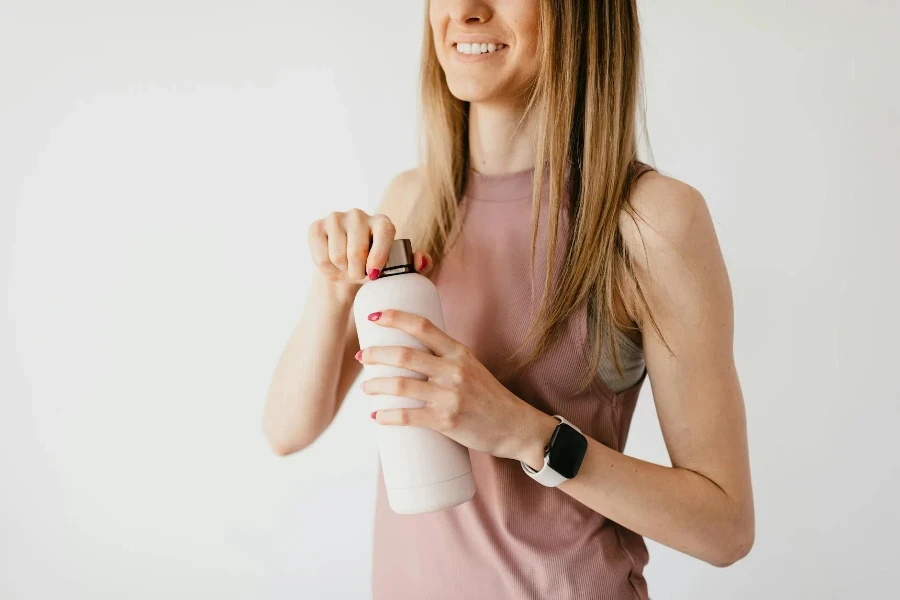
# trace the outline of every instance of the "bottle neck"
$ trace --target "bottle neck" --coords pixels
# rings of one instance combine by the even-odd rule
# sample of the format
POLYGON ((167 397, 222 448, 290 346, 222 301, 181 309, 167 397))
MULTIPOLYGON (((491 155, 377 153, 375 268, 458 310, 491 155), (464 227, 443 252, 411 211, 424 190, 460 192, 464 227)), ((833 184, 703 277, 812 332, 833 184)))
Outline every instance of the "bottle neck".
POLYGON ((379 276, 379 279, 395 275, 398 275, 410 273, 415 273, 415 269, 414 265, 409 264, 405 265, 399 265, 387 268, 382 271, 379 276))

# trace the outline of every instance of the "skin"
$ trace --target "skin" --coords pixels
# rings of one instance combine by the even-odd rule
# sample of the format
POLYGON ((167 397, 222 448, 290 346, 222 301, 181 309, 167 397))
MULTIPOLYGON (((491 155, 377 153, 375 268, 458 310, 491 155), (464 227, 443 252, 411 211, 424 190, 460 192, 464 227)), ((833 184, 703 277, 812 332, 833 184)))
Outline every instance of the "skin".
MULTIPOLYGON (((636 224, 624 214, 619 222, 624 242, 636 258, 638 277, 671 353, 649 327, 642 336, 645 359, 671 468, 623 455, 588 437, 588 449, 578 475, 556 488, 610 519, 642 535, 717 566, 728 566, 748 554, 754 539, 754 513, 747 444, 745 408, 733 358, 733 311, 731 287, 707 205, 701 194, 688 185, 653 172, 640 177, 629 200, 642 218, 636 224)), ((362 267, 351 268, 340 252, 344 237, 330 241, 339 224, 312 225, 309 244, 321 271, 299 325, 278 367, 263 424, 275 452, 285 455, 309 444, 328 425, 363 363, 399 366, 427 375, 426 381, 402 377, 372 378, 360 385, 365 394, 390 394, 423 400, 423 408, 378 411, 372 414, 380 425, 431 427, 472 449, 542 467, 543 449, 558 421, 510 393, 473 355, 469 349, 422 317, 387 308, 369 316, 379 326, 396 327, 417 338, 432 354, 408 348, 375 345, 358 352, 355 325, 347 317, 362 267), (327 338, 347 326, 342 345, 327 338)), ((534 124, 522 120, 524 101, 521 91, 537 67, 537 4, 526 0, 482 1, 434 0, 429 14, 438 56, 453 94, 470 103, 470 164, 482 173, 506 173, 533 167, 534 124), (508 51, 477 62, 459 61, 452 43, 463 34, 486 36, 508 45, 508 51)), ((404 223, 416 196, 419 177, 411 171, 397 178, 380 206, 393 222, 404 223)), ((347 235, 347 255, 356 254, 356 265, 363 261, 361 234, 347 235)), ((366 256, 368 269, 384 264, 383 256, 366 256)), ((425 257, 428 273, 432 259, 425 257)))
MULTIPOLYGON (((374 277, 373 269, 382 269, 387 260, 385 249, 393 239, 409 237, 405 224, 413 199, 418 195, 418 185, 414 173, 404 173, 394 179, 377 208, 375 215, 368 215, 362 211, 335 212, 311 223, 308 232, 310 257, 317 266, 302 313, 275 367, 267 394, 261 427, 274 453, 287 456, 305 448, 315 441, 333 420, 352 384, 360 374, 361 365, 353 358, 359 347, 355 321, 351 317, 353 300, 367 273, 374 277), (368 245, 368 236, 373 238, 372 253, 368 245)), ((428 276, 434 263, 429 256, 415 252, 416 271, 428 276)))

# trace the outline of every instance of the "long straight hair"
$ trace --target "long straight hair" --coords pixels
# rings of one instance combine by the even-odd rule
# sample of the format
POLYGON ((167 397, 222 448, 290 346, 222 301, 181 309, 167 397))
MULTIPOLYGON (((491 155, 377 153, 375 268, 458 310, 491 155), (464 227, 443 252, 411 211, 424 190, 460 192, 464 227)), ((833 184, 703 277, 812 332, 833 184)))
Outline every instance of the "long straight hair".
MULTIPOLYGON (((623 211, 634 220, 638 217, 628 202, 637 164, 637 126, 640 85, 640 33, 636 0, 543 0, 540 4, 541 35, 539 69, 529 89, 526 114, 535 116, 537 125, 533 198, 531 264, 534 272, 542 195, 547 194, 550 217, 548 249, 556 248, 564 194, 569 194, 570 231, 566 243, 565 266, 554 280, 555 252, 548 252, 543 295, 537 318, 512 356, 521 356, 514 369, 522 368, 548 348, 578 306, 586 300, 588 316, 589 365, 599 364, 605 346, 621 374, 621 357, 614 335, 630 326, 620 319, 621 307, 628 307, 642 329, 650 326, 662 337, 647 303, 619 229, 619 218, 623 211), (530 350, 521 355, 531 339, 530 350)), ((452 96, 436 54, 427 9, 421 75, 423 158, 420 167, 422 184, 415 222, 409 223, 414 245, 440 261, 448 245, 466 183, 468 168, 468 103, 452 96)), ((580 389, 590 385, 596 369, 586 371, 580 389)))

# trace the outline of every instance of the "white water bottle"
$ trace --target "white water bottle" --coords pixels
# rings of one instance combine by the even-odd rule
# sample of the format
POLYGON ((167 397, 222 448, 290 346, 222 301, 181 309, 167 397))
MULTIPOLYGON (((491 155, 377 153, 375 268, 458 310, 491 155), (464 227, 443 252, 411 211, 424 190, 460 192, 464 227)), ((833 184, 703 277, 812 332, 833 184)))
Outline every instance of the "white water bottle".
MULTIPOLYGON (((404 514, 425 513, 455 506, 470 500, 475 492, 468 449, 440 433, 428 428, 408 426, 378 425, 378 446, 389 504, 394 512, 404 514)), ((445 328, 438 291, 431 281, 415 271, 413 254, 410 239, 397 239, 392 244, 388 260, 378 279, 364 282, 355 297, 353 311, 361 349, 371 346, 403 346, 431 352, 415 338, 395 328, 382 326, 368 320, 368 314, 385 309, 398 309, 425 317, 441 329, 445 328)), ((381 364, 365 364, 363 378, 402 376, 424 380, 428 377, 410 370, 381 364)), ((373 410, 397 408, 417 408, 423 406, 422 401, 396 396, 377 394, 371 396, 373 410)))

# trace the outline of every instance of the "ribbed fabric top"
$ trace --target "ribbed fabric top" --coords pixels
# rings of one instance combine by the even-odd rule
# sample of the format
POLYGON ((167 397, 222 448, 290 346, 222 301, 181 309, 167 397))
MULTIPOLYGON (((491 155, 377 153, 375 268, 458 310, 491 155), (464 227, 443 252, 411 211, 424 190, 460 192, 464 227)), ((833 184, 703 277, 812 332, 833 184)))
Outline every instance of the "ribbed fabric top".
MULTIPOLYGON (((527 476, 517 461, 497 458, 485 453, 470 451, 477 494, 471 501, 451 509, 420 515, 397 515, 389 509, 383 479, 379 471, 374 532, 373 593, 374 600, 555 599, 647 599, 647 587, 642 572, 649 558, 642 538, 556 489, 544 487, 527 476)), ((461 218, 445 257, 437 262, 432 278, 440 294, 447 333, 467 346, 490 371, 496 374, 524 337, 540 305, 547 256, 548 200, 544 195, 539 228, 534 303, 530 297, 531 201, 533 170, 488 176, 470 170, 466 192, 460 204, 461 218)), ((642 359, 637 380, 625 391, 613 392, 598 369, 588 389, 579 392, 577 384, 588 365, 586 303, 581 303, 551 347, 526 368, 500 381, 514 394, 548 414, 562 414, 593 439, 622 452, 644 374, 642 359)), ((560 275, 569 225, 566 210, 561 211, 554 278, 560 275)))
MULTIPOLYGON (((470 169, 468 176, 466 199, 476 202, 528 202, 528 210, 531 205, 534 168, 514 173, 498 175, 485 175, 470 169)), ((617 393, 632 388, 643 376, 645 367, 642 348, 621 331, 617 331, 617 342, 619 346, 621 374, 615 365, 607 343, 604 347, 598 367, 598 374, 610 391, 617 393)), ((640 164, 637 173, 637 177, 651 169, 646 165, 640 164)), ((561 228, 560 237, 566 232, 561 228)), ((530 216, 526 224, 530 225, 530 216)), ((530 245, 525 249, 530 251, 530 245)), ((539 279, 536 283, 543 281, 539 279)), ((541 213, 546 216, 546 212, 541 213)))

